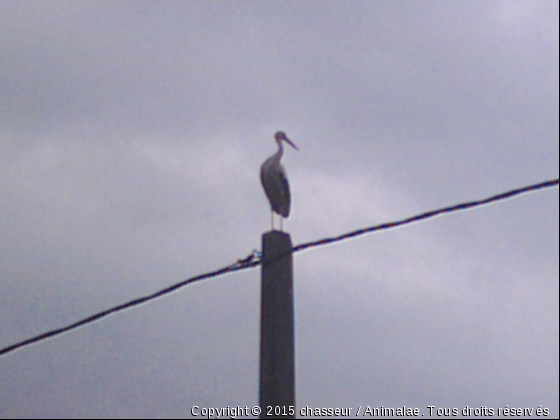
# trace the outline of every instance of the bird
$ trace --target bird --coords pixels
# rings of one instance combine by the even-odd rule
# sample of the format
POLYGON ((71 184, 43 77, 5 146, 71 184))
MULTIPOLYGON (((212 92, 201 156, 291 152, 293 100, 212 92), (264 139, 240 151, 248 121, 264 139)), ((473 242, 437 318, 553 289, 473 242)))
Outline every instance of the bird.
POLYGON ((297 147, 286 135, 283 131, 277 131, 274 137, 278 147, 278 151, 263 162, 261 166, 260 173, 261 181, 266 195, 270 203, 271 209, 271 230, 274 231, 274 213, 280 214, 280 231, 282 231, 282 219, 288 217, 290 213, 290 189, 285 169, 280 162, 283 155, 283 140, 295 149, 299 151, 297 147))

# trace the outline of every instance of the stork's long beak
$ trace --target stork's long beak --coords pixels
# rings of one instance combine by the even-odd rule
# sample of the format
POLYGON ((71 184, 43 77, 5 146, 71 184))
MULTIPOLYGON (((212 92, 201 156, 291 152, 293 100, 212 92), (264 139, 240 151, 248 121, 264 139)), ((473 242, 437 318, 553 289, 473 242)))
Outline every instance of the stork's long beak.
POLYGON ((282 138, 295 149, 299 151, 298 147, 290 140, 286 137, 282 138))

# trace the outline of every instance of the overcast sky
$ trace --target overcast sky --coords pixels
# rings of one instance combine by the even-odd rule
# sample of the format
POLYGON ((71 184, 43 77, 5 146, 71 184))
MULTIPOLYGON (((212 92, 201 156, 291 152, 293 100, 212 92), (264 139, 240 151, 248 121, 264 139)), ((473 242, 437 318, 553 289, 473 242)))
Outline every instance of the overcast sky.
MULTIPOLYGON (((259 165, 276 150, 274 131, 284 130, 301 151, 287 150, 284 160, 292 188, 293 212, 285 227, 296 244, 559 177, 559 10, 557 1, 330 1, 158 2, 32 1, 8 0, 1 3, 0 24, 0 348, 202 273, 233 263, 261 245, 261 234, 270 229, 269 206, 259 181, 259 165)), ((543 407, 559 415, 559 190, 549 190, 295 255, 296 375, 297 407, 417 407, 428 417, 428 407, 543 407)), ((51 340, 0 357, 0 418, 151 417, 189 417, 192 407, 252 406, 258 403, 260 268, 256 268, 191 285, 176 293, 51 340)))

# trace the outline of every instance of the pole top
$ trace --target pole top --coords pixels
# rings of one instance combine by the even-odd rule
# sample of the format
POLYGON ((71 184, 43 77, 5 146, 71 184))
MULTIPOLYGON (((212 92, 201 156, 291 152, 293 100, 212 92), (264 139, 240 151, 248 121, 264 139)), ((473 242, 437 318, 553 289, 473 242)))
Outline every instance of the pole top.
POLYGON ((263 235, 263 240, 266 236, 266 238, 290 238, 290 234, 282 231, 274 230, 273 230, 271 231, 265 232, 263 235))

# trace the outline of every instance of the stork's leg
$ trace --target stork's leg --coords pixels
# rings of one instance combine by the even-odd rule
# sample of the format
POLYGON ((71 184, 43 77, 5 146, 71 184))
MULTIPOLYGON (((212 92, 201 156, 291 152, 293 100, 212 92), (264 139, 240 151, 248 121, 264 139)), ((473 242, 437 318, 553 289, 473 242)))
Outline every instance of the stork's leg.
POLYGON ((283 218, 284 217, 280 216, 280 231, 283 232, 283 218))
POLYGON ((275 212, 271 211, 271 231, 275 230, 274 229, 274 213, 275 212))

